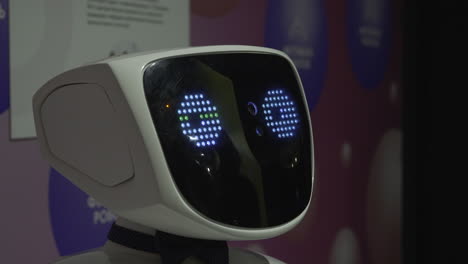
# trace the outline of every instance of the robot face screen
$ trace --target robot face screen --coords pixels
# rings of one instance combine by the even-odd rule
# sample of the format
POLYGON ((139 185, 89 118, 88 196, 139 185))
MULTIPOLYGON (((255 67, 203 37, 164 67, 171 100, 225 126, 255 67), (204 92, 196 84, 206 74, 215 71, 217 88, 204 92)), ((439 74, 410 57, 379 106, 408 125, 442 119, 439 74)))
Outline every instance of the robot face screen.
POLYGON ((303 212, 310 200, 312 181, 312 170, 311 135, 306 106, 303 101, 301 88, 293 67, 286 59, 278 55, 258 53, 222 53, 184 56, 163 59, 152 62, 146 66, 143 77, 146 100, 174 182, 185 200, 192 208, 209 219, 227 225, 249 228, 264 228, 276 226, 289 222, 303 212))

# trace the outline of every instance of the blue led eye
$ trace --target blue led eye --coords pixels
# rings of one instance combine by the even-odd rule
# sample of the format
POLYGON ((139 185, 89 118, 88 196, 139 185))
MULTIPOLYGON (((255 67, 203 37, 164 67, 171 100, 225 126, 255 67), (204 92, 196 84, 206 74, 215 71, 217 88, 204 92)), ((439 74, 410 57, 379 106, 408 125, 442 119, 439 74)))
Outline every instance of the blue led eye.
POLYGON ((208 134, 214 131, 222 131, 220 124, 219 115, 217 112, 217 108, 208 100, 201 100, 205 96, 202 94, 189 94, 184 96, 186 101, 180 102, 177 112, 179 114, 178 119, 183 122, 180 123, 182 133, 185 135, 189 134, 189 141, 198 141, 199 137, 204 140, 211 139, 208 141, 193 142, 197 147, 206 146, 213 146, 217 143, 212 139, 215 137, 219 137, 219 133, 213 134, 208 134), (192 126, 193 129, 184 130, 192 126), (214 125, 218 124, 218 126, 214 125))

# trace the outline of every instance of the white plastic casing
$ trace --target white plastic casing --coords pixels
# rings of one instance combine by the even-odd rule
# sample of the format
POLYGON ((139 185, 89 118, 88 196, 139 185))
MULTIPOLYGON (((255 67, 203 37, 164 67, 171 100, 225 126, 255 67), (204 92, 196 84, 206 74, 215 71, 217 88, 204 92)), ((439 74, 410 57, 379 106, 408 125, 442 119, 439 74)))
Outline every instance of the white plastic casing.
MULTIPOLYGON (((171 50, 140 53, 112 58, 74 69, 57 76, 41 87, 34 97, 33 106, 37 133, 42 153, 52 166, 78 187, 103 204, 117 215, 145 226, 177 235, 204 239, 225 240, 253 240, 269 238, 280 235, 290 230, 302 220, 309 206, 299 215, 289 222, 282 225, 268 228, 241 228, 220 223, 210 219, 199 213, 183 198, 172 178, 147 105, 143 85, 143 74, 146 65, 159 59, 201 54, 236 53, 258 53, 279 55, 289 61, 294 69, 300 84, 300 79, 294 64, 287 55, 280 51, 266 48, 247 46, 206 46, 171 50)), ((301 83, 302 96, 306 107, 307 103, 301 83)), ((310 125, 310 116, 307 112, 307 116, 310 125)), ((314 158, 312 142, 312 158, 314 158)))

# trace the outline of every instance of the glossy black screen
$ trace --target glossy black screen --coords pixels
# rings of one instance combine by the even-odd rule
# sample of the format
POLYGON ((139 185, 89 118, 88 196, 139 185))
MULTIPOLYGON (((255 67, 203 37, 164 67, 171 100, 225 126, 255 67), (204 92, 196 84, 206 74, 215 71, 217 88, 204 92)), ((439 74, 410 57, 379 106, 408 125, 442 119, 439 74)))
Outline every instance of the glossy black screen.
POLYGON ((179 190, 187 202, 196 210, 210 219, 229 225, 253 228, 271 227, 283 224, 298 216, 308 204, 311 192, 312 165, 310 129, 307 117, 307 109, 303 102, 297 78, 291 65, 286 59, 278 55, 255 53, 224 53, 169 58, 149 63, 144 73, 144 86, 147 102, 172 176, 179 190))

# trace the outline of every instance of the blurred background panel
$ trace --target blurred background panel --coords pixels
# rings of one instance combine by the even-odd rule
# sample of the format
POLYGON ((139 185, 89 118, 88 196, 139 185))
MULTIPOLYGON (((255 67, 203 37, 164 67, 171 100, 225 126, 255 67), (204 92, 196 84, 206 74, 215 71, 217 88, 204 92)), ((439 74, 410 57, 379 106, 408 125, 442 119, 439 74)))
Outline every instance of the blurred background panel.
MULTIPOLYGON (((304 84, 311 114, 314 136, 316 162, 314 191, 309 211, 301 224, 289 233, 269 240, 242 242, 230 242, 231 246, 247 248, 274 256, 288 263, 353 264, 400 264, 402 183, 402 130, 401 123, 402 109, 402 87, 401 78, 403 38, 401 20, 403 0, 351 0, 347 1, 329 0, 191 0, 188 11, 188 45, 240 44, 272 47, 286 52, 296 64, 304 84)), ((2 211, 0 218, 0 254, 4 263, 48 263, 58 257, 100 246, 106 239, 106 234, 115 216, 91 197, 81 192, 52 168, 41 158, 36 140, 31 138, 25 140, 11 139, 10 129, 9 72, 8 22, 10 14, 7 0, 0 0, 0 172, 3 182, 0 186, 0 207, 2 211)), ((139 51, 140 47, 132 43, 118 42, 112 51, 118 53, 139 51)), ((56 0, 43 0, 53 6, 56 0)), ((169 34, 179 34, 176 29, 169 34)))

